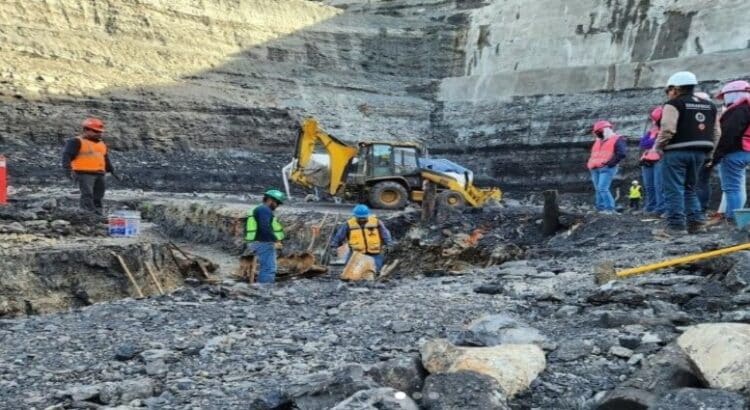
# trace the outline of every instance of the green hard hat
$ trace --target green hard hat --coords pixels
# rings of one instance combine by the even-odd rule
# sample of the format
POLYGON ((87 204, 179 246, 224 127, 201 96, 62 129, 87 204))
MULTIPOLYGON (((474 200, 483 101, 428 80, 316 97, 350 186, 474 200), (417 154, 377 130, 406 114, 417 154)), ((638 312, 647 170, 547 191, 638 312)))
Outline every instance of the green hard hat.
POLYGON ((276 189, 270 189, 265 192, 264 195, 271 198, 275 200, 280 204, 284 202, 286 198, 285 194, 280 191, 276 189))

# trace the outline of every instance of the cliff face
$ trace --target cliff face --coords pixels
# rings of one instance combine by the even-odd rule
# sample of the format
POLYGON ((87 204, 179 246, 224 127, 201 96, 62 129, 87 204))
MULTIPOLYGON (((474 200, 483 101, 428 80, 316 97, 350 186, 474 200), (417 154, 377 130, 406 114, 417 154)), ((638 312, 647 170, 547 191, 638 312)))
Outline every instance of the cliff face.
POLYGON ((726 0, 712 2, 653 0, 592 1, 455 0, 327 1, 219 0, 208 2, 51 0, 30 2, 16 0, 0 6, 0 145, 11 158, 11 174, 18 182, 40 182, 58 173, 57 157, 62 141, 76 132, 80 120, 89 114, 104 117, 115 158, 133 185, 155 189, 192 190, 243 190, 279 184, 279 169, 290 157, 298 119, 308 114, 318 117, 328 131, 344 139, 375 138, 422 140, 435 152, 463 161, 483 177, 517 190, 549 185, 569 189, 581 188, 587 177, 582 166, 590 122, 599 117, 611 118, 627 135, 641 134, 646 111, 661 101, 663 83, 671 71, 690 69, 714 88, 713 81, 746 76, 750 29, 741 18, 750 12, 750 2, 726 0))

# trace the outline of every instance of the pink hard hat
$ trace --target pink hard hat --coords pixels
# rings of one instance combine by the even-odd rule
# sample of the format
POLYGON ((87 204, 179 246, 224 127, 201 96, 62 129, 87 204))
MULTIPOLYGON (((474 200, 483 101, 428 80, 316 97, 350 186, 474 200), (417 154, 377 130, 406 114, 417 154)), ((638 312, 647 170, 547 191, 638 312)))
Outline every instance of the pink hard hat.
POLYGON ((659 122, 661 120, 663 111, 663 107, 661 106, 657 106, 652 110, 650 114, 650 118, 655 122, 659 122))
POLYGON ((612 129, 613 125, 608 121, 604 120, 600 120, 596 122, 595 122, 593 126, 593 131, 594 133, 598 133, 602 131, 606 128, 608 128, 612 129))
POLYGON ((721 91, 716 95, 716 98, 723 99, 724 95, 728 93, 737 92, 750 92, 750 85, 747 81, 741 80, 737 80, 728 83, 722 87, 721 91))

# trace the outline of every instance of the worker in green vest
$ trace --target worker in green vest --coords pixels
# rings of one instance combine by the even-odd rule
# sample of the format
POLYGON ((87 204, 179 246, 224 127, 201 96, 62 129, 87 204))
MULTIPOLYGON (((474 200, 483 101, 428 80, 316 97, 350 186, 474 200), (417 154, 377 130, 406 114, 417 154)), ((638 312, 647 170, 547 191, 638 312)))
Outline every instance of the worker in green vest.
POLYGON ((259 264, 258 282, 262 284, 274 283, 276 274, 276 244, 281 242, 285 236, 283 227, 274 214, 274 210, 286 200, 285 195, 277 189, 271 189, 264 193, 262 204, 249 210, 247 219, 245 240, 248 244, 248 250, 255 254, 259 264))

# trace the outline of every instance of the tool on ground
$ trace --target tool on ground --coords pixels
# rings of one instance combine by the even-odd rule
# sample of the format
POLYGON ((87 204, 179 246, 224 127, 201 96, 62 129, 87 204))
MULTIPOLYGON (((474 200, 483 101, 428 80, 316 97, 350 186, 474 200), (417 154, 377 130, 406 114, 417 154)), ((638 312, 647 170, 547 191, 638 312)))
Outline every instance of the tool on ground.
POLYGON ((390 275, 396 268, 400 263, 401 261, 400 259, 396 259, 391 263, 383 267, 380 274, 376 279, 378 280, 376 281, 384 281, 388 279, 390 275))
POLYGON ((503 194, 499 188, 480 188, 474 185, 472 171, 448 160, 423 158, 424 150, 417 144, 405 142, 365 141, 350 145, 324 132, 315 119, 309 118, 302 123, 292 162, 283 167, 282 174, 285 186, 289 192, 289 181, 310 189, 319 188, 334 197, 369 203, 373 208, 388 209, 404 209, 410 201, 421 202, 424 196, 423 183, 430 180, 437 188, 437 201, 439 205, 454 208, 466 206, 480 207, 494 200, 501 200, 503 194))
POLYGON ((139 297, 143 299, 144 295, 141 290, 134 278, 131 272, 127 266, 125 262, 121 256, 115 252, 111 252, 112 255, 116 257, 132 285, 135 289, 139 297))
POLYGON ((325 249, 323 254, 321 257, 321 264, 324 266, 328 266, 330 262, 331 254, 331 250, 330 243, 334 236, 338 227, 339 217, 337 213, 334 221, 333 228, 325 244, 325 249))
POLYGON ((721 256, 745 250, 750 250, 750 243, 738 245, 705 252, 698 253, 676 258, 670 259, 656 263, 641 266, 620 271, 615 270, 613 262, 609 261, 598 264, 595 274, 597 283, 602 284, 614 280, 639 275, 660 269, 667 268, 690 263, 721 256))
POLYGON ((312 230, 311 240, 306 252, 312 252, 316 239, 319 237, 321 230, 325 223, 327 218, 328 218, 328 213, 325 213, 322 219, 319 224, 315 225, 312 225, 311 230, 312 228, 312 230))
POLYGON ((164 295, 164 291, 154 271, 154 270, 149 262, 144 262, 145 267, 148 273, 156 287, 161 295, 164 295))

